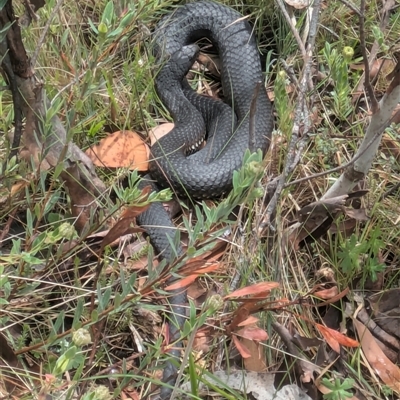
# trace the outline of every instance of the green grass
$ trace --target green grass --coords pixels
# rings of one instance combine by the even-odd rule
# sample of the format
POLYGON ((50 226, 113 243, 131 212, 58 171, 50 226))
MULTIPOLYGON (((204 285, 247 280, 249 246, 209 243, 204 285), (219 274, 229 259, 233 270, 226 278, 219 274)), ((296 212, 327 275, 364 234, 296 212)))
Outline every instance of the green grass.
MULTIPOLYGON (((102 271, 96 288, 92 289, 94 272, 99 265, 95 253, 100 241, 84 241, 73 228, 68 196, 59 181, 49 172, 32 173, 30 165, 10 163, 1 172, 0 199, 6 198, 15 183, 24 183, 24 188, 11 202, 1 201, 0 225, 3 229, 11 216, 18 221, 12 226, 21 229, 0 253, 0 328, 21 361, 12 374, 18 382, 18 399, 32 399, 51 392, 66 393, 66 399, 72 399, 79 385, 86 399, 121 398, 121 390, 135 390, 143 397, 151 393, 160 382, 160 366, 166 358, 160 320, 165 292, 158 278, 161 268, 152 264, 152 252, 148 252, 149 270, 135 271, 135 255, 120 256, 122 249, 107 247, 101 260, 102 271), (72 249, 62 248, 72 240, 77 242, 72 249), (90 331, 90 343, 85 339, 90 331)), ((226 201, 214 203, 202 224, 185 212, 195 255, 201 254, 216 242, 210 232, 224 232, 228 224, 231 232, 222 262, 222 270, 200 279, 201 285, 223 295, 232 290, 232 277, 237 278, 236 286, 240 287, 263 281, 279 281, 282 285, 268 300, 288 299, 295 302, 307 294, 318 283, 327 283, 319 272, 323 267, 335 281, 340 291, 347 288, 363 292, 384 266, 383 289, 397 286, 400 276, 399 204, 395 196, 379 198, 400 180, 399 159, 382 151, 377 156, 367 180, 369 194, 360 201, 370 217, 368 222, 358 222, 352 235, 329 233, 306 247, 294 249, 286 242, 286 228, 294 220, 297 209, 319 199, 339 174, 333 174, 287 188, 278 204, 275 231, 266 229, 261 237, 256 232, 266 206, 255 188, 246 198, 241 190, 234 191, 226 201), (234 210, 245 218, 228 221, 229 213, 234 210)), ((153 79, 156 72, 150 34, 160 17, 183 2, 163 0, 120 1, 110 11, 106 1, 96 2, 93 8, 82 2, 65 2, 52 22, 35 66, 36 73, 43 81, 49 97, 57 100, 58 111, 71 139, 84 149, 116 129, 138 130, 145 138, 149 129, 170 118, 154 92, 153 79), (108 32, 94 32, 102 21, 108 32), (124 20, 122 14, 130 11, 132 15, 124 20)), ((290 181, 326 170, 348 161, 359 144, 368 121, 365 102, 356 107, 351 99, 361 74, 350 65, 360 61, 358 18, 339 2, 328 2, 321 11, 319 32, 314 53, 319 75, 309 105, 315 123, 305 154, 290 181), (353 60, 346 60, 342 53, 346 45, 354 49, 353 60)), ((292 130, 296 93, 279 61, 279 56, 293 67, 297 77, 301 73, 302 61, 297 46, 281 13, 269 0, 223 2, 248 15, 255 28, 263 60, 275 60, 265 67, 267 86, 274 94, 277 131, 264 173, 264 183, 282 171, 292 130)), ((191 306, 191 317, 183 329, 185 337, 190 342, 194 331, 205 329, 212 340, 205 353, 195 351, 187 356, 185 376, 195 394, 202 379, 199 357, 205 370, 210 371, 221 353, 224 366, 233 366, 231 340, 223 331, 224 322, 230 322, 235 303, 222 307, 218 302, 211 307, 194 302, 191 306)), ((271 325, 276 320, 302 335, 312 337, 319 336, 312 321, 320 322, 322 314, 297 302, 282 311, 271 308, 257 316, 271 337, 262 346, 270 373, 293 365, 293 360, 285 356, 286 347, 271 325)), ((351 379, 378 399, 383 397, 388 388, 372 379, 358 349, 346 349, 349 366, 345 377, 334 366, 323 373, 335 392, 345 391, 351 379)), ((29 55, 35 51, 40 34, 56 3, 50 0, 38 13, 42 18, 23 31, 24 43, 29 55)), ((1 133, 12 132, 13 113, 10 93, 0 90, 1 133)), ((392 14, 379 56, 391 57, 398 32, 395 27, 400 17, 398 10, 392 14)), ((380 2, 369 2, 366 19, 368 46, 372 46, 380 2)), ((138 201, 131 181, 130 192, 120 189, 119 197, 108 212, 117 214, 125 203, 138 201)), ((99 171, 99 175, 110 186, 122 187, 121 172, 99 171)), ((220 398, 241 398, 225 389, 218 388, 220 398)), ((392 127, 389 133, 395 141, 399 139, 398 127, 392 127)), ((385 79, 378 79, 377 95, 385 88, 385 79)), ((295 14, 303 27, 305 15, 298 10, 295 14)), ((0 157, 6 159, 7 151, 2 143, 0 157)), ((303 354, 310 359, 316 354, 313 349, 303 354)), ((179 219, 183 237, 185 224, 179 219)), ((287 379, 294 379, 288 368, 287 379)), ((202 205, 195 214, 200 217, 202 205)))

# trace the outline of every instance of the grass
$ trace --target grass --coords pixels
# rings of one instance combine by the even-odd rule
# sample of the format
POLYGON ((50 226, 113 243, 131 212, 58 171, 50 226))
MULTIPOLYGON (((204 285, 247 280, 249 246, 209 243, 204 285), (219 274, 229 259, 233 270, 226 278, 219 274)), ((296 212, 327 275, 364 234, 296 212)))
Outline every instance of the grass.
MULTIPOLYGON (((151 249, 138 250, 148 254, 149 269, 136 271, 135 256, 120 256, 124 249, 106 248, 98 285, 93 290, 93 277, 97 262, 93 254, 94 244, 81 239, 73 227, 67 196, 58 180, 48 172, 32 173, 28 165, 9 163, 0 180, 0 197, 4 199, 16 183, 26 187, 12 202, 1 201, 0 222, 3 227, 11 216, 15 219, 13 237, 0 252, 0 330, 16 353, 21 355, 11 374, 17 382, 17 399, 32 399, 56 391, 61 398, 76 398, 79 384, 83 399, 121 398, 121 391, 137 393, 143 398, 154 390, 160 379, 159 367, 165 359, 160 319, 165 293, 158 279, 160 266, 153 265, 151 249), (70 251, 65 247, 72 239, 76 245, 70 251)), ((338 175, 334 174, 286 188, 278 204, 275 233, 269 229, 261 239, 254 231, 266 207, 254 188, 246 199, 240 189, 224 202, 209 207, 219 215, 210 215, 201 223, 186 216, 195 255, 204 254, 204 244, 211 245, 210 232, 224 232, 228 224, 231 229, 220 270, 200 280, 202 287, 223 295, 231 290, 259 282, 280 281, 281 287, 270 299, 295 301, 303 298, 318 283, 336 282, 340 292, 346 288, 365 294, 377 274, 383 279, 381 289, 395 288, 399 280, 400 242, 398 190, 392 196, 380 197, 400 181, 399 156, 382 150, 377 156, 366 183, 370 193, 360 201, 371 219, 357 223, 350 235, 340 229, 336 234, 329 233, 297 251, 287 245, 286 232, 298 209, 320 198, 338 175), (233 221, 228 216, 234 208, 240 217, 233 221)), ((112 130, 131 129, 146 135, 150 129, 169 117, 154 92, 153 77, 156 72, 149 35, 159 18, 181 2, 166 0, 128 1, 115 2, 114 13, 103 0, 92 7, 83 2, 66 2, 55 17, 39 53, 35 72, 44 81, 49 97, 58 101, 58 110, 71 138, 84 149, 112 130), (122 27, 122 12, 132 11, 122 27), (108 30, 96 33, 92 26, 100 31, 101 21, 108 30)), ((291 180, 314 174, 344 163, 351 158, 360 141, 367 122, 367 105, 362 101, 356 109, 351 97, 362 73, 351 66, 360 60, 358 18, 342 4, 329 1, 322 10, 315 54, 318 60, 316 67, 321 73, 316 83, 311 106, 315 125, 306 151, 291 180), (342 54, 345 45, 354 48, 354 56, 348 61, 342 54)), ((240 365, 243 360, 233 357, 230 339, 223 332, 223 322, 229 323, 236 304, 222 307, 217 295, 212 304, 195 302, 190 305, 190 317, 183 330, 190 343, 193 332, 205 330, 213 339, 202 352, 196 351, 189 356, 186 376, 194 393, 198 392, 201 365, 208 370, 220 360, 220 367, 240 365)), ((297 76, 303 65, 296 44, 279 10, 264 0, 239 3, 223 1, 249 16, 255 27, 264 63, 278 55, 294 68, 297 76)), ((322 321, 323 313, 298 302, 279 313, 272 309, 258 315, 270 338, 261 346, 269 372, 287 370, 286 379, 296 382, 292 360, 287 356, 285 344, 272 327, 274 320, 308 338, 318 335, 313 321, 322 321)), ((273 89, 277 131, 264 173, 264 182, 282 171, 292 128, 296 94, 279 62, 266 66, 268 88, 273 89)), ((344 368, 333 366, 324 372, 323 378, 333 393, 327 399, 345 398, 352 378, 359 390, 372 398, 391 398, 390 390, 370 373, 358 349, 345 348, 344 368)), ((24 46, 32 55, 44 25, 56 4, 50 0, 39 12, 41 19, 24 30, 24 46)), ((1 132, 12 132, 13 113, 11 98, 7 91, 0 91, 1 132)), ((395 27, 400 17, 398 10, 391 15, 389 29, 383 36, 382 56, 390 57, 398 34, 395 27)), ((368 47, 375 40, 379 2, 368 3, 366 23, 368 47)), ((107 172, 100 173, 109 186, 120 185, 120 175, 107 172)), ((221 398, 242 398, 225 388, 219 390, 221 398)), ((399 127, 394 126, 387 130, 395 142, 399 140, 399 127)), ((123 192, 111 211, 117 212, 126 199, 123 192)), ((378 94, 386 87, 381 78, 376 85, 378 94)), ((304 353, 309 360, 317 354, 314 348, 304 353)), ((302 11, 294 13, 304 25, 302 11)), ((6 159, 7 151, 2 144, 1 156, 6 159)), ((4 381, 0 391, 7 393, 4 381)), ((201 219, 200 207, 195 215, 201 219)))

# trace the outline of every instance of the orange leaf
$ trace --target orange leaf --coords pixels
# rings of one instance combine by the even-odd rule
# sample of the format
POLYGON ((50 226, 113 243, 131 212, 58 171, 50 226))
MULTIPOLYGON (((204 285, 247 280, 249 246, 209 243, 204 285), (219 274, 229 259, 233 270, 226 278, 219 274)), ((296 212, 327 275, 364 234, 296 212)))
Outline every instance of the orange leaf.
MULTIPOLYGON (((144 206, 131 206, 126 208, 121 215, 121 217, 116 223, 109 231, 102 241, 100 247, 100 255, 105 247, 106 246, 122 236, 131 233, 143 232, 145 230, 139 227, 134 226, 135 222, 134 218, 138 215, 146 210, 150 206, 148 205, 144 206)), ((142 196, 144 200, 147 197, 151 190, 150 185, 142 190, 142 196)))
POLYGON ((315 292, 314 295, 322 299, 329 299, 337 295, 338 294, 338 290, 337 286, 334 286, 328 289, 325 289, 318 291, 315 292))
POLYGON ((245 345, 242 343, 240 341, 236 336, 232 336, 233 341, 237 349, 243 358, 247 358, 251 357, 251 354, 245 345))
POLYGON ((233 320, 232 320, 231 324, 226 327, 226 330, 229 335, 238 325, 240 323, 244 321, 249 317, 250 313, 248 306, 249 305, 242 305, 235 311, 233 320))
POLYGON ((260 341, 267 340, 269 336, 268 335, 264 330, 258 327, 246 327, 236 332, 235 334, 249 340, 260 341))
POLYGON ((189 265, 187 264, 178 271, 182 275, 187 275, 195 273, 196 274, 203 274, 213 272, 219 268, 219 262, 209 263, 205 261, 199 261, 201 260, 194 262, 189 265))
POLYGON ((243 288, 239 289, 225 296, 224 299, 226 299, 234 297, 239 297, 249 295, 255 295, 267 291, 269 291, 280 286, 280 284, 276 282, 262 282, 243 288))
POLYGON ((112 134, 101 140, 99 144, 90 148, 85 152, 96 166, 114 168, 126 167, 132 170, 136 169, 139 171, 147 171, 148 169, 149 149, 137 132, 123 130, 115 132, 112 134))
POLYGON ((188 286, 194 282, 199 276, 199 274, 194 274, 192 275, 191 275, 182 279, 180 279, 172 284, 164 288, 164 290, 169 291, 175 290, 177 289, 184 288, 188 286))
POLYGON ((361 342, 361 347, 367 360, 385 384, 398 393, 400 393, 400 368, 389 360, 377 343, 376 340, 368 329, 360 322, 354 319, 353 322, 355 326, 361 342))
POLYGON ((247 318, 247 319, 239 323, 238 326, 240 326, 240 327, 249 325, 254 324, 259 321, 259 319, 251 315, 247 318))
POLYGON ((328 328, 320 324, 314 324, 323 336, 331 348, 338 353, 340 353, 340 344, 344 346, 351 347, 357 347, 361 344, 357 341, 347 337, 339 332, 330 328, 328 328))
POLYGON ((174 127, 174 123, 166 123, 159 125, 154 128, 150 130, 149 134, 150 142, 151 146, 153 146, 155 142, 156 142, 164 136, 168 134, 174 127))

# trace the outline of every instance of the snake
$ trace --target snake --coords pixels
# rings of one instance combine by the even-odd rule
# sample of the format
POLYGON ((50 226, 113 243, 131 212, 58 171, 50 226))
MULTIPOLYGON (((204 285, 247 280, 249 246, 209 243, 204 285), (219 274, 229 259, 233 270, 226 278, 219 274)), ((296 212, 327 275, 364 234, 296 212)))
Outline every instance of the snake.
MULTIPOLYGON (((263 84, 264 77, 257 45, 252 28, 246 19, 238 12, 227 6, 211 1, 198 1, 177 7, 172 13, 161 18, 154 31, 154 51, 158 72, 155 78, 155 88, 159 98, 174 119, 174 129, 151 146, 150 174, 141 181, 141 187, 150 184, 154 190, 168 186, 178 195, 200 200, 216 198, 228 193, 232 188, 233 173, 241 168, 246 149, 260 149, 265 154, 269 147, 273 126, 272 107, 263 84), (199 94, 191 87, 185 77, 195 61, 199 52, 196 42, 201 39, 207 39, 216 48, 221 62, 221 81, 224 101, 199 94)), ((160 202, 153 202, 136 220, 144 228, 156 252, 169 263, 182 253, 175 227, 168 214, 160 202)), ((161 400, 169 399, 176 382, 182 345, 180 338, 180 332, 186 319, 185 305, 187 301, 186 293, 183 289, 173 291, 170 298, 171 312, 169 327, 169 338, 173 346, 163 372, 163 383, 160 393, 161 400)))

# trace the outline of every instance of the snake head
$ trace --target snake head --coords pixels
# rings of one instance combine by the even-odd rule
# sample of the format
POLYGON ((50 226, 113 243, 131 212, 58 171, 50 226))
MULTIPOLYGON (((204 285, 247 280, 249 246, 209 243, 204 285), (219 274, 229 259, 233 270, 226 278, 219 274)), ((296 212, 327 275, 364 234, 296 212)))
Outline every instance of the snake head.
POLYGON ((194 44, 184 46, 179 50, 172 54, 166 65, 170 70, 172 74, 173 78, 181 82, 186 75, 189 71, 196 59, 200 51, 199 47, 194 44))

